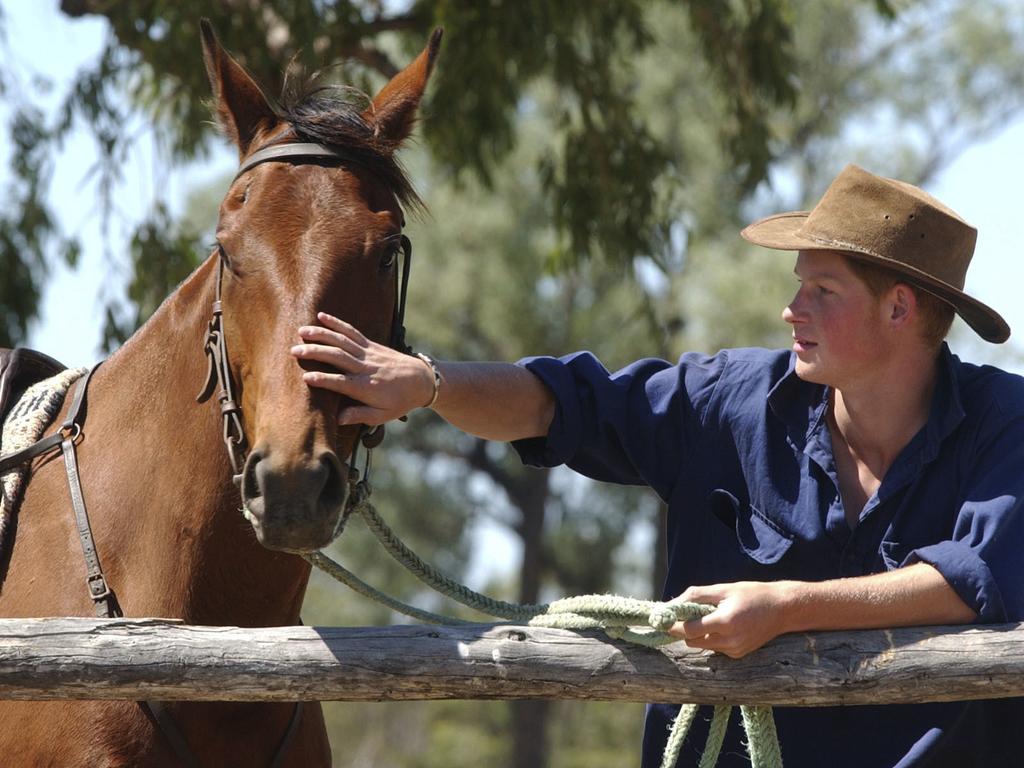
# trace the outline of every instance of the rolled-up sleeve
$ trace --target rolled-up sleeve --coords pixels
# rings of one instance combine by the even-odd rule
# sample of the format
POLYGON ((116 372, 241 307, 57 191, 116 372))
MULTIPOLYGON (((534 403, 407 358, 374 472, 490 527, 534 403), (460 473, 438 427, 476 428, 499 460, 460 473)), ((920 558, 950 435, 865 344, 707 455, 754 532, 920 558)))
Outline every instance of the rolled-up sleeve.
POLYGON ((567 465, 594 479, 623 484, 649 484, 663 499, 667 499, 699 429, 701 414, 726 365, 727 354, 708 356, 687 354, 676 365, 657 359, 640 360, 612 374, 590 352, 581 352, 561 358, 537 357, 521 359, 518 364, 533 372, 554 394, 556 406, 548 436, 513 442, 523 462, 535 466, 567 465))
POLYGON ((964 601, 976 611, 979 624, 1024 620, 1024 418, 1018 417, 1002 421, 996 434, 987 442, 987 447, 979 452, 970 473, 971 478, 959 509, 951 539, 916 549, 908 555, 906 563, 925 562, 936 568, 964 601))

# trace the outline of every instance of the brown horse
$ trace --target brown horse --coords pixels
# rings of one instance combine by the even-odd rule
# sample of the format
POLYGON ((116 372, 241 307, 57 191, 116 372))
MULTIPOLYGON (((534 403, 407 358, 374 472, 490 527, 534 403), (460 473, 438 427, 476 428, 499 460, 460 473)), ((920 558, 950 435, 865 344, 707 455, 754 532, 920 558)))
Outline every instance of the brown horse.
MULTIPOLYGON (((409 133, 440 42, 439 30, 419 57, 391 81, 371 103, 354 107, 329 89, 316 88, 273 110, 254 81, 221 47, 204 22, 204 56, 223 128, 238 148, 243 167, 220 206, 216 250, 135 335, 96 371, 88 387, 87 416, 77 449, 81 480, 103 569, 125 617, 178 617, 193 624, 265 626, 297 624, 310 567, 297 553, 320 549, 333 538, 348 491, 348 465, 359 433, 336 425, 339 397, 306 387, 290 351, 300 325, 315 323, 318 309, 349 319, 381 342, 389 338, 395 313, 401 206, 417 200, 392 154, 409 133), (221 264, 224 338, 250 449, 241 469, 242 500, 234 483, 216 398, 196 403, 207 369, 203 351, 221 264), (338 156, 277 158, 246 167, 256 152, 293 143, 319 144, 338 156)), ((149 711, 137 702, 6 702, 0 702, 0 764, 7 766, 174 766, 183 764, 149 711)), ((36 460, 20 510, 0 599, 0 617, 94 615, 60 454, 36 460)), ((200 766, 329 766, 330 752, 319 704, 308 704, 286 749, 278 751, 296 708, 290 703, 176 703, 167 708, 187 746, 200 766)))

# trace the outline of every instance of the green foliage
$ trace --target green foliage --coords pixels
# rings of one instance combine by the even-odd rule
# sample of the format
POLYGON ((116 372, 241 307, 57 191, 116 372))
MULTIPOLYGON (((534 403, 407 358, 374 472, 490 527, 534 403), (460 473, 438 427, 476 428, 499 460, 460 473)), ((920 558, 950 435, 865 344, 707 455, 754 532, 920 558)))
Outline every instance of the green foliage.
POLYGON ((44 126, 40 111, 31 105, 23 105, 14 111, 9 127, 11 179, 4 194, 5 205, 0 215, 0 291, 0 346, 14 346, 25 334, 40 299, 42 282, 47 272, 49 254, 54 250, 68 264, 75 264, 79 251, 77 242, 60 236, 56 223, 56 216, 46 198, 47 186, 54 170, 48 144, 52 136, 44 126))
POLYGON ((742 1, 698 0, 690 4, 690 13, 706 59, 717 64, 715 74, 729 105, 720 129, 731 154, 737 159, 736 169, 741 173, 741 187, 748 192, 765 178, 772 156, 770 114, 777 107, 789 108, 795 100, 796 92, 791 78, 794 68, 791 46, 793 21, 790 5, 786 0, 762 0, 742 1))
POLYGON ((136 230, 130 245, 132 278, 126 290, 131 304, 126 317, 118 318, 116 306, 108 306, 103 334, 106 345, 112 348, 127 339, 142 322, 155 312, 162 302, 199 264, 198 254, 201 247, 198 237, 180 228, 163 204, 158 203, 152 213, 136 230))
MULTIPOLYGON (((530 89, 542 83, 552 90, 548 108, 553 118, 532 162, 540 184, 537 193, 557 236, 548 256, 548 266, 567 266, 596 254, 624 264, 638 253, 661 257, 668 251, 672 211, 660 204, 665 179, 688 160, 663 145, 634 99, 640 81, 632 64, 653 41, 651 20, 661 13, 676 13, 679 6, 663 1, 652 6, 639 0, 611 0, 599 3, 551 3, 544 0, 497 0, 487 3, 418 0, 399 7, 370 0, 333 2, 271 0, 220 8, 196 0, 108 3, 97 0, 65 0, 60 7, 68 16, 100 15, 110 23, 111 35, 96 62, 79 73, 53 124, 40 127, 39 145, 51 152, 75 125, 84 125, 96 139, 96 197, 105 220, 113 208, 112 194, 140 123, 152 125, 172 164, 199 157, 207 151, 214 133, 206 105, 208 88, 198 49, 198 19, 208 13, 224 42, 274 97, 280 90, 285 69, 335 67, 340 78, 369 91, 421 47, 435 24, 447 28, 443 65, 425 109, 423 140, 443 173, 475 178, 490 187, 497 168, 520 142, 519 119, 531 111, 530 89)), ((774 0, 733 0, 718 11, 704 0, 687 0, 691 23, 704 45, 692 54, 724 83, 739 83, 726 101, 727 127, 720 134, 731 173, 748 189, 764 177, 770 155, 767 116, 790 98, 790 24, 784 3, 774 0)), ((23 276, 19 299, 3 305, 11 338, 18 339, 36 310, 41 269, 53 255, 46 249, 25 255, 0 241, 5 260, 23 276)), ((107 343, 123 338, 134 312, 111 306, 107 343)), ((38 199, 46 202, 45 174, 38 199)), ((144 273, 131 278, 138 284, 148 279, 144 273)))

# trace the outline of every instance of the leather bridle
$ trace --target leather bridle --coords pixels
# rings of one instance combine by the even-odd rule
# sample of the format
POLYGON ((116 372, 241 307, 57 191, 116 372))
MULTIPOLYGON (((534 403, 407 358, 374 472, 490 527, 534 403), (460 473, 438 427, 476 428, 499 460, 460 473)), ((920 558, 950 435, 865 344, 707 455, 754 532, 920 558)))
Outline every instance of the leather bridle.
MULTIPOLYGON (((244 429, 241 409, 231 370, 223 324, 222 286, 227 257, 220 249, 212 314, 204 344, 208 365, 205 383, 196 400, 201 403, 207 401, 219 385, 218 399, 223 423, 223 439, 232 468, 234 483, 240 488, 249 446, 244 429)), ((233 181, 255 166, 270 161, 295 163, 322 162, 341 165, 349 160, 342 150, 315 143, 287 143, 265 147, 250 155, 240 167, 233 181)), ((349 461, 349 495, 338 526, 344 523, 352 506, 368 494, 369 452, 380 444, 384 435, 383 426, 373 428, 363 427, 349 461), (368 452, 362 474, 355 470, 358 443, 368 452)), ((403 233, 400 238, 400 250, 404 258, 395 276, 397 297, 393 312, 389 346, 408 355, 412 350, 406 343, 404 322, 412 253, 411 241, 403 233)))

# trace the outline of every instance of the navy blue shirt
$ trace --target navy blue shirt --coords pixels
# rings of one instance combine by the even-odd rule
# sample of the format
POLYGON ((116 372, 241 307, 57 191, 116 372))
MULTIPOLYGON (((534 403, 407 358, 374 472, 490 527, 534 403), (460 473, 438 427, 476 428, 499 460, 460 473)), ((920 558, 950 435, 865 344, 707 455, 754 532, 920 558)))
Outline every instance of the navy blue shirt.
MULTIPOLYGON (((611 375, 591 353, 519 361, 548 385, 557 402, 548 437, 514 443, 524 462, 542 467, 564 464, 589 477, 608 482, 649 485, 668 505, 668 573, 663 598, 675 597, 691 585, 787 579, 815 581, 877 573, 921 561, 934 565, 983 623, 1020 621, 1024 612, 1024 379, 993 368, 964 364, 944 346, 939 359, 937 382, 928 422, 897 457, 852 529, 846 521, 827 423, 829 389, 797 378, 791 352, 754 349, 726 350, 712 356, 686 354, 676 365, 660 360, 641 360, 611 375)), ((808 766, 853 767, 1019 765, 1024 758, 1011 749, 1011 738, 1024 724, 1024 699, 967 703, 774 709, 785 762, 789 768, 808 766)), ((678 707, 654 704, 648 708, 642 765, 659 766, 667 731, 678 707)), ((748 765, 735 712, 719 766, 748 765)), ((703 747, 710 710, 698 716, 679 765, 695 765, 703 747)))

